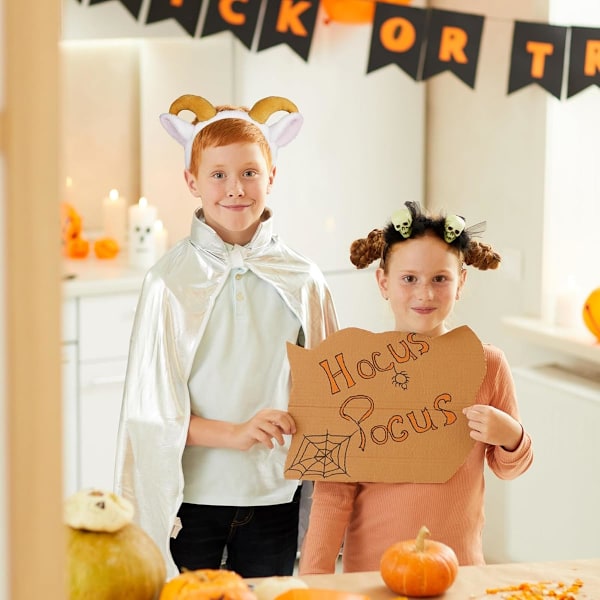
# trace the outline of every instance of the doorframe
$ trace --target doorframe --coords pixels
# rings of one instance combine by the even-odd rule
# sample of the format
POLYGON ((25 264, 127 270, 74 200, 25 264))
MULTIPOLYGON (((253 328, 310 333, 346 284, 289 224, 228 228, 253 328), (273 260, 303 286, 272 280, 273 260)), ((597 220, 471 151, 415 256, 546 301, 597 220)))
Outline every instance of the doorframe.
POLYGON ((5 262, 4 273, 5 295, 5 370, 7 459, 6 472, 6 529, 7 595, 12 600, 30 600, 34 598, 65 600, 65 528, 62 517, 62 422, 60 364, 60 287, 59 164, 59 47, 62 0, 2 0, 3 22, 3 101, 0 132, 1 152, 4 170, 3 197, 5 219, 3 236, 5 262))

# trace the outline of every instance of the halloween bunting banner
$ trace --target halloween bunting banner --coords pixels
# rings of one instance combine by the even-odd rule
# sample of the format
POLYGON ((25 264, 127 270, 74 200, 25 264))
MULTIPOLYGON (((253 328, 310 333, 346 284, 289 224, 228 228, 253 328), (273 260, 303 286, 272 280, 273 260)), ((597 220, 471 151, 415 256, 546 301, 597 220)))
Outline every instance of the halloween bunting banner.
MULTIPOLYGON (((467 13, 407 6, 410 0, 373 0, 375 6, 366 74, 394 64, 415 81, 424 81, 447 70, 471 88, 475 88, 479 56, 486 17, 467 13)), ((281 44, 286 45, 304 61, 308 62, 321 0, 75 0, 89 7, 108 2, 120 2, 135 20, 142 22, 142 5, 147 5, 144 23, 151 24, 170 19, 175 20, 188 35, 201 38, 227 31, 231 32, 248 50, 260 52, 281 44)), ((591 86, 600 86, 600 28, 555 25, 514 21, 507 94, 512 94, 535 83, 557 99, 570 98, 591 86)))
POLYGON ((566 42, 567 28, 555 26, 531 23, 515 22, 514 27, 510 74, 508 92, 510 94, 532 83, 536 83, 556 97, 560 99, 562 86, 563 70, 566 42))

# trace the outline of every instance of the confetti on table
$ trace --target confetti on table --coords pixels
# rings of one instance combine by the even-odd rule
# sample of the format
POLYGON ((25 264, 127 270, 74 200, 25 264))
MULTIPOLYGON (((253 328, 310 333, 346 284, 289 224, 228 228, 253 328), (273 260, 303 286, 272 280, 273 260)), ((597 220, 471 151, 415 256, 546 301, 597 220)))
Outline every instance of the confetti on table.
POLYGON ((563 582, 542 581, 540 582, 524 582, 517 585, 495 588, 486 589, 487 598, 493 596, 498 600, 576 600, 579 596, 579 592, 583 585, 583 581, 576 579, 570 585, 563 582))

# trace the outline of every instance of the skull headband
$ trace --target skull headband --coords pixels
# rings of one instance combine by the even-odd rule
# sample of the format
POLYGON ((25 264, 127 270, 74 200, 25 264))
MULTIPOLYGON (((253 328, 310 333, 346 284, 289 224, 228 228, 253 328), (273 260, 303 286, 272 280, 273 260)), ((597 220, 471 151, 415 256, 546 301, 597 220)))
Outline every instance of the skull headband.
POLYGON ((228 118, 242 119, 253 124, 262 132, 270 146, 273 164, 275 164, 278 148, 286 145, 294 139, 303 123, 303 119, 294 103, 285 98, 274 96, 264 98, 256 102, 249 112, 241 110, 227 110, 219 111, 207 100, 202 97, 193 95, 183 95, 172 103, 168 113, 164 113, 160 115, 161 124, 172 137, 184 147, 185 168, 189 170, 193 142, 198 133, 208 125, 216 121, 228 118), (180 118, 178 114, 184 110, 191 110, 199 121, 195 124, 180 118), (269 117, 277 111, 285 111, 289 113, 270 125, 265 124, 269 117))

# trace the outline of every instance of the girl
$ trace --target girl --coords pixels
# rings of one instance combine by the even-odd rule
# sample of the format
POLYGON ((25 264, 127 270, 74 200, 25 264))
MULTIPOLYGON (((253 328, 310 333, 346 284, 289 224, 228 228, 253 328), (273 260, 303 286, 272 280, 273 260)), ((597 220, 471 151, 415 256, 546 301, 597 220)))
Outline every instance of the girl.
MULTIPOLYGON (((520 423, 513 381, 504 353, 485 343, 486 375, 477 394, 476 403, 463 411, 468 421, 471 436, 476 442, 464 463, 446 483, 361 483, 315 482, 309 526, 302 549, 299 570, 300 574, 332 573, 343 542, 343 571, 348 572, 377 570, 384 550, 397 541, 414 538, 421 525, 427 525, 434 538, 452 547, 463 565, 483 564, 482 533, 484 522, 484 459, 498 477, 511 480, 526 471, 533 460, 531 440, 520 423)), ((500 258, 490 247, 472 240, 472 230, 465 229, 464 219, 455 215, 430 217, 422 213, 416 203, 408 202, 402 210, 396 212, 384 230, 374 229, 366 239, 356 240, 351 247, 351 260, 357 268, 364 268, 377 259, 381 261, 375 275, 381 294, 390 304, 395 320, 395 330, 414 332, 433 337, 447 333, 446 320, 460 295, 466 279, 466 264, 482 270, 499 266, 500 258)))

